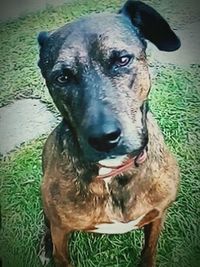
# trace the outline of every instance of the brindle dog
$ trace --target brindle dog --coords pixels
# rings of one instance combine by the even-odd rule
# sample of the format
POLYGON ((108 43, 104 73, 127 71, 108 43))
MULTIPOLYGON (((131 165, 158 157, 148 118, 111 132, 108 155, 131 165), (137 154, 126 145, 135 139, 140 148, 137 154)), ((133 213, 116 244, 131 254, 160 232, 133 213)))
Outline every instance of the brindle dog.
POLYGON ((116 15, 107 13, 88 16, 66 25, 52 32, 41 32, 38 38, 40 46, 40 55, 39 66, 54 101, 63 117, 62 121, 50 135, 45 145, 43 153, 43 165, 44 179, 42 185, 42 196, 47 226, 47 230, 43 240, 46 251, 52 245, 54 258, 57 266, 67 267, 72 266, 67 251, 67 244, 70 233, 74 231, 82 231, 113 234, 122 233, 135 229, 144 227, 145 241, 139 266, 148 267, 155 266, 156 246, 166 210, 176 197, 179 180, 179 173, 176 161, 165 145, 160 131, 148 108, 147 99, 151 85, 145 51, 146 47, 146 40, 152 41, 160 50, 173 51, 180 47, 180 41, 163 17, 148 5, 138 1, 128 1, 116 15))

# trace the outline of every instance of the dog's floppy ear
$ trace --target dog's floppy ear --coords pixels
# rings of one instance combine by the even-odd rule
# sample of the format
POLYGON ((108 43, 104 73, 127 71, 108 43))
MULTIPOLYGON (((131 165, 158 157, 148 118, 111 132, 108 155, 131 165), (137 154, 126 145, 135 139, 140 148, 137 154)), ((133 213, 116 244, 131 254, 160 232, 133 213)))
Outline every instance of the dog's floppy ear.
MULTIPOLYGON (((47 43, 48 39, 49 39, 50 33, 48 32, 43 31, 39 33, 37 39, 40 47, 39 52, 39 58, 38 65, 42 71, 42 57, 44 49, 45 43, 47 43)), ((43 75, 43 70, 42 73, 43 75)))
POLYGON ((132 23, 137 27, 144 38, 150 41, 157 46, 158 50, 169 51, 174 51, 179 48, 181 44, 179 39, 170 27, 166 21, 156 10, 142 2, 138 1, 128 0, 119 12, 129 17, 132 23))
POLYGON ((38 42, 41 48, 43 45, 47 40, 49 36, 49 33, 47 32, 44 31, 40 32, 37 38, 38 42))

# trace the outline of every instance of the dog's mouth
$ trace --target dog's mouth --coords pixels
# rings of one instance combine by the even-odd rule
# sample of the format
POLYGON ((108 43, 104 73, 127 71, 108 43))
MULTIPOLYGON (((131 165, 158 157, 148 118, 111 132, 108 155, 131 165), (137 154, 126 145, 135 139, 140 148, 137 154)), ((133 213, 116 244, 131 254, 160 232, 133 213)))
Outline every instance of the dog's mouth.
POLYGON ((95 178, 102 179, 113 177, 121 174, 124 172, 128 171, 133 168, 138 166, 144 162, 146 160, 147 156, 147 152, 146 148, 136 156, 125 155, 116 157, 114 158, 105 159, 98 162, 99 171, 99 175, 95 178))

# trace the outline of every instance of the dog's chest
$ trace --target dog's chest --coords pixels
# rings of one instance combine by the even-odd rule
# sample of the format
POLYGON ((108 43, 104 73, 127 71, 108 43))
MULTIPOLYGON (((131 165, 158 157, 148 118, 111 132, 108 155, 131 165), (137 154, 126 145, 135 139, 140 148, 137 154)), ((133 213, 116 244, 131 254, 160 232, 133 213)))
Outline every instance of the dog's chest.
POLYGON ((143 214, 138 216, 138 217, 133 216, 132 212, 126 206, 126 205, 128 201, 124 195, 124 192, 123 194, 121 189, 118 194, 118 190, 114 193, 109 189, 110 181, 109 179, 105 179, 105 185, 108 192, 109 192, 109 196, 107 204, 105 210, 105 217, 108 218, 104 221, 106 222, 101 222, 97 223, 91 231, 96 233, 107 234, 121 234, 126 233, 132 230, 137 229, 139 228, 139 224, 141 220, 145 217, 146 213, 145 210, 143 214))

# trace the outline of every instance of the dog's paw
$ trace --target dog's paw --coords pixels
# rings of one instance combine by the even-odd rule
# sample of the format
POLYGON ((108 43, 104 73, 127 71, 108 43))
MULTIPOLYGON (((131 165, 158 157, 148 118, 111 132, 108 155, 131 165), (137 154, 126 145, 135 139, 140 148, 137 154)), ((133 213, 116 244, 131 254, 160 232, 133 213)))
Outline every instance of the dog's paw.
POLYGON ((40 260, 42 265, 45 266, 47 266, 50 261, 51 261, 52 257, 53 247, 50 233, 51 232, 47 231, 46 232, 43 236, 41 240, 39 249, 38 256, 40 260))
POLYGON ((51 258, 49 258, 46 254, 44 247, 39 253, 38 255, 41 263, 43 267, 44 266, 47 266, 51 260, 51 258))
POLYGON ((136 266, 138 267, 156 267, 155 264, 156 263, 146 261, 142 261, 139 263, 140 264, 136 266))

